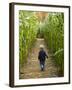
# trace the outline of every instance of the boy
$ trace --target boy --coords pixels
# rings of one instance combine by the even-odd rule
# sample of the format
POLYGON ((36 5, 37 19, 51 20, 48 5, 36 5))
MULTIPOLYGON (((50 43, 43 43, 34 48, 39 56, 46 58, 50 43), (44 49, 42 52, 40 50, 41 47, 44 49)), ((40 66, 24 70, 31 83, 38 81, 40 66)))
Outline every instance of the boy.
POLYGON ((48 58, 48 57, 45 51, 44 50, 44 46, 42 45, 40 45, 40 49, 39 53, 38 58, 40 62, 41 71, 43 71, 45 67, 45 59, 48 58))

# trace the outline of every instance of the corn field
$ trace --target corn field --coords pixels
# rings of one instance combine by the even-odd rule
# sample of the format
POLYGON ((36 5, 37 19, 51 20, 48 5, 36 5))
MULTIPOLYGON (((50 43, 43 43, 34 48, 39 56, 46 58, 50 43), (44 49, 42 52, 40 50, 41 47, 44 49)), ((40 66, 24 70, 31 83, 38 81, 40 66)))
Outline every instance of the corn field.
POLYGON ((28 54, 28 53, 31 49, 35 41, 38 27, 39 24, 37 18, 34 13, 35 12, 30 12, 24 11, 26 12, 22 11, 19 11, 19 57, 21 67, 23 63, 24 64, 27 60, 26 61, 28 54))
POLYGON ((57 66, 59 70, 59 73, 62 74, 63 74, 64 70, 64 14, 62 13, 49 13, 42 26, 42 31, 44 34, 44 38, 47 44, 47 46, 53 55, 53 57, 57 66))
POLYGON ((50 13, 45 13, 45 17, 43 12, 40 16, 40 17, 38 16, 37 12, 28 11, 24 11, 20 10, 19 13, 19 56, 20 66, 24 66, 22 65, 25 64, 27 62, 27 58, 29 53, 34 45, 36 40, 36 38, 44 38, 44 39, 46 43, 47 49, 49 49, 50 53, 52 54, 52 58, 53 58, 56 65, 57 66, 59 75, 63 75, 64 73, 64 14, 59 12, 60 13, 54 12, 55 13, 48 12, 50 13), (39 18, 41 17, 41 19, 39 18))

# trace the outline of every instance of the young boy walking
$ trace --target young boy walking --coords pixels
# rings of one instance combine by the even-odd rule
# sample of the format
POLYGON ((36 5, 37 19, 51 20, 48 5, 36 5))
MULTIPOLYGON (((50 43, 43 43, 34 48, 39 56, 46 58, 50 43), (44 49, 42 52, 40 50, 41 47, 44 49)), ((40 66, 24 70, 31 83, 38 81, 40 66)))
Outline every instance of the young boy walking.
POLYGON ((44 50, 44 46, 42 45, 40 45, 40 49, 38 57, 40 64, 41 70, 42 72, 45 68, 45 61, 47 57, 48 59, 48 57, 45 51, 44 50))

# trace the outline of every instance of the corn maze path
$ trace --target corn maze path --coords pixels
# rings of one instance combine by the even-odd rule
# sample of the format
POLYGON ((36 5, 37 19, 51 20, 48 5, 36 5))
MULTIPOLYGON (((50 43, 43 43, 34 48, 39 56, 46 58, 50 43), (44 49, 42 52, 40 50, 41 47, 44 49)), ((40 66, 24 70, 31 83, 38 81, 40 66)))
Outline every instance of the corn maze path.
POLYGON ((34 46, 31 51, 31 53, 30 51, 27 59, 28 60, 27 64, 26 64, 21 68, 20 69, 20 73, 19 78, 21 79, 25 79, 38 78, 45 78, 58 77, 57 71, 57 67, 55 65, 50 53, 49 52, 46 47, 46 45, 44 39, 37 38, 37 39, 34 46), (44 48, 46 52, 48 55, 48 59, 46 59, 45 66, 45 70, 43 71, 40 70, 40 67, 38 57, 39 47, 41 44, 44 45, 44 48))

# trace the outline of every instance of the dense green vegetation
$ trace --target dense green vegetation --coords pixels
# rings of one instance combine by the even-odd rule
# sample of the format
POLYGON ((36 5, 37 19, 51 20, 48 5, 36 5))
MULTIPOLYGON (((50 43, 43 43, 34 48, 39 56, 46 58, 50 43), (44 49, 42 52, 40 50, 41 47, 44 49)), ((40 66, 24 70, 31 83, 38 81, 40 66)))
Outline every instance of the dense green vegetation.
POLYGON ((44 33, 44 37, 47 44, 48 49, 52 52, 50 53, 53 53, 53 57, 55 60, 55 62, 58 68, 59 74, 59 75, 63 75, 64 69, 64 14, 62 13, 49 13, 44 22, 42 26, 42 32, 44 33))
POLYGON ((20 10, 22 11, 19 11, 19 55, 20 63, 21 67, 23 63, 24 64, 27 60, 26 61, 28 54, 28 53, 34 43, 36 38, 36 34, 38 29, 39 21, 38 23, 37 17, 36 17, 34 12, 24 11, 20 10))
POLYGON ((54 59, 55 64, 56 63, 58 70, 60 76, 64 75, 64 14, 62 13, 48 13, 45 18, 42 22, 38 20, 38 17, 37 17, 35 12, 27 11, 21 11, 23 10, 19 11, 19 55, 20 63, 21 67, 23 63, 24 64, 27 60, 28 53, 31 49, 36 39, 36 37, 40 38, 44 38, 46 42, 48 48, 50 52, 51 52, 54 59))

